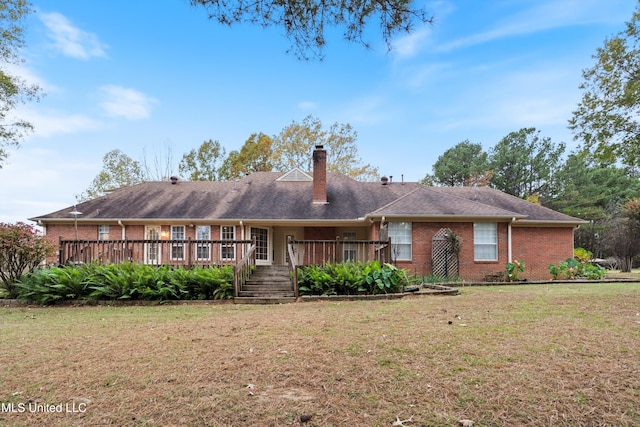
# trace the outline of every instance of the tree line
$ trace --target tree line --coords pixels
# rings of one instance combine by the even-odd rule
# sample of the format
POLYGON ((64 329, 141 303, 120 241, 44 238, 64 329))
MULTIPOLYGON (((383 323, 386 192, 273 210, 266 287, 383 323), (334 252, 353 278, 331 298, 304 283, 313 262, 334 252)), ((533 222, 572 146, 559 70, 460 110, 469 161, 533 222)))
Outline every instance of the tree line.
POLYGON ((142 160, 136 160, 120 150, 116 149, 104 154, 102 169, 90 184, 89 188, 76 198, 80 201, 92 199, 114 189, 147 181, 167 180, 172 175, 179 175, 183 179, 195 181, 221 181, 237 179, 254 172, 280 171, 285 172, 296 167, 304 171, 312 171, 310 151, 317 145, 323 145, 327 151, 327 167, 329 171, 339 172, 357 180, 366 181, 376 180, 379 176, 378 168, 364 163, 359 156, 356 144, 357 133, 350 124, 334 123, 326 129, 318 118, 307 116, 300 122, 293 121, 278 134, 271 136, 261 133, 252 133, 239 150, 227 151, 219 141, 211 139, 203 142, 200 146, 182 155, 177 167, 179 173, 174 172, 173 155, 168 147, 164 153, 156 153, 150 156, 145 153, 142 160))

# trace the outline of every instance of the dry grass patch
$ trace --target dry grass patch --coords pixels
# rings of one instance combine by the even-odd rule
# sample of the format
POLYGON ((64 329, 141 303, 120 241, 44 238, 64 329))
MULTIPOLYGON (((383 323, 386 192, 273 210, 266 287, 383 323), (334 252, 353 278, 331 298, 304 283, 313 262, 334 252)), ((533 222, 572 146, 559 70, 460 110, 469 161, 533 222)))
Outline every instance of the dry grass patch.
POLYGON ((459 297, 410 297, 403 300, 306 303, 276 306, 188 305, 140 307, 0 308, 0 400, 5 411, 0 413, 0 424, 21 426, 140 425, 265 426, 299 425, 301 415, 313 415, 305 426, 391 426, 398 416, 408 426, 452 426, 460 419, 474 420, 475 426, 548 425, 584 426, 601 425, 631 426, 640 424, 640 288, 639 284, 563 284, 463 289, 459 297), (30 412, 29 406, 38 403, 84 409, 77 413, 30 412), (18 412, 9 413, 10 403, 18 412))

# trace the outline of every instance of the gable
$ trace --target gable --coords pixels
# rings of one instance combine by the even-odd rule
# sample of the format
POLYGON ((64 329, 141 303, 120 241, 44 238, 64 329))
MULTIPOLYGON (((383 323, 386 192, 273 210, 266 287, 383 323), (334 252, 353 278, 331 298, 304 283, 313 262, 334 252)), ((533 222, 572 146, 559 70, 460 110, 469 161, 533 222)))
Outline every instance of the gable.
POLYGON ((312 182, 313 180, 312 176, 304 172, 296 167, 280 177, 276 179, 276 181, 287 182, 312 182))

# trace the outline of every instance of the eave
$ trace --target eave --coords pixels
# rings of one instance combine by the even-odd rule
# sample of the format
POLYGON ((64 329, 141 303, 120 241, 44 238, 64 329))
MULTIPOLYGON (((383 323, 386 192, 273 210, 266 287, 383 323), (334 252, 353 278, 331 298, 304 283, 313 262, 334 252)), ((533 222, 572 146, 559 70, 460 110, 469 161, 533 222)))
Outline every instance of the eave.
POLYGON ((580 220, 572 221, 543 220, 528 220, 519 220, 513 223, 513 227, 534 227, 538 226, 547 227, 577 227, 580 225, 589 223, 589 221, 580 220))
POLYGON ((467 222, 480 221, 509 222, 515 220, 520 220, 527 217, 526 216, 513 214, 514 215, 449 215, 445 214, 431 215, 417 215, 395 214, 375 214, 366 216, 374 221, 380 221, 384 218, 385 221, 394 220, 418 220, 428 222, 467 222))

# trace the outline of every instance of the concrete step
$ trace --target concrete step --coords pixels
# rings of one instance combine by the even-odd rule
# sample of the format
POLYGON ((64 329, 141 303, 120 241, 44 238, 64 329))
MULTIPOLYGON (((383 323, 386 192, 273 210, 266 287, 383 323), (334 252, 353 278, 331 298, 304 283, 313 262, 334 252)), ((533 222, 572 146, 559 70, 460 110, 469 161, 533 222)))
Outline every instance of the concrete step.
POLYGON ((282 297, 279 296, 275 297, 240 297, 234 298, 234 303, 237 304, 280 304, 291 303, 295 302, 295 298, 293 296, 289 297, 282 297))
POLYGON ((291 292, 281 292, 277 293, 269 292, 261 293, 263 292, 240 292, 239 298, 293 298, 295 293, 291 292))
POLYGON ((294 291, 289 272, 288 267, 284 266, 257 266, 250 277, 243 286, 239 293, 238 303, 255 303, 253 304, 291 302, 294 300, 294 291))
POLYGON ((243 285, 243 289, 275 289, 273 290, 282 289, 293 289, 293 286, 291 282, 263 282, 265 283, 259 282, 248 282, 243 285))
POLYGON ((279 285, 287 285, 292 286, 290 279, 273 278, 266 277, 258 278, 252 277, 251 279, 247 279, 246 284, 249 285, 261 285, 265 286, 274 285, 278 286, 279 285))

